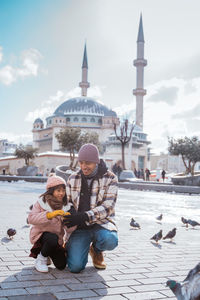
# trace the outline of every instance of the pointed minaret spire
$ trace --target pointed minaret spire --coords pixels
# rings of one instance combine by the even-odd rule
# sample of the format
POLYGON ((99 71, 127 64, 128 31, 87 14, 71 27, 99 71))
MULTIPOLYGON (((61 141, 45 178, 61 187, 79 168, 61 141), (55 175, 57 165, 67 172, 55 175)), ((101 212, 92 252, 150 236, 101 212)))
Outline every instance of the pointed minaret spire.
POLYGON ((142 18, 142 15, 141 13, 140 18, 139 28, 137 42, 144 42, 143 26, 142 18))
POLYGON ((84 54, 83 59, 82 68, 87 68, 88 69, 87 55, 86 45, 85 43, 84 50, 84 54))
POLYGON ((142 87, 144 87, 144 68, 147 64, 147 60, 144 59, 144 36, 143 32, 142 13, 140 16, 139 31, 138 30, 137 46, 137 58, 133 63, 137 70, 136 79, 136 89, 133 90, 133 93, 136 97, 136 123, 142 130, 143 128, 143 96, 146 95, 146 90, 142 87))
POLYGON ((88 81, 87 83, 88 70, 87 53, 86 47, 86 43, 85 42, 84 53, 82 67, 82 80, 79 84, 79 86, 80 86, 82 90, 81 91, 81 95, 86 97, 87 95, 87 89, 90 85, 88 81))

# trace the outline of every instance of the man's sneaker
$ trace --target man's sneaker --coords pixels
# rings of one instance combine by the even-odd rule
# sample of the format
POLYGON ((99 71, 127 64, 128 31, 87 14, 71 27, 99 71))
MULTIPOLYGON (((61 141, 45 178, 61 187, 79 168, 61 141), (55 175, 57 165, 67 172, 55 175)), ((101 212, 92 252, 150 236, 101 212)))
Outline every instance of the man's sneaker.
POLYGON ((46 273, 47 271, 48 273, 47 258, 47 257, 42 256, 41 252, 37 257, 37 258, 35 262, 35 267, 37 271, 46 273))
POLYGON ((94 267, 98 269, 106 269, 106 263, 104 261, 103 252, 98 252, 100 253, 95 252, 95 251, 92 245, 90 246, 90 250, 89 252, 91 256, 93 263, 94 267))

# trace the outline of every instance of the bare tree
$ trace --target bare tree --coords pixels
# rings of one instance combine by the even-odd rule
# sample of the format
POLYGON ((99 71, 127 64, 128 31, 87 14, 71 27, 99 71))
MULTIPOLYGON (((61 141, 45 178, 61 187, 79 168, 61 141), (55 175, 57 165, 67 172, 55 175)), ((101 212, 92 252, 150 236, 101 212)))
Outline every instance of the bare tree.
POLYGON ((118 124, 114 123, 114 129, 116 137, 121 143, 122 155, 122 168, 125 169, 125 148, 126 144, 130 142, 132 135, 132 133, 134 129, 134 125, 133 123, 129 125, 128 119, 126 119, 122 124, 120 127, 119 131, 120 133, 118 136, 117 131, 117 125, 118 124), (130 126, 130 131, 129 129, 130 126))

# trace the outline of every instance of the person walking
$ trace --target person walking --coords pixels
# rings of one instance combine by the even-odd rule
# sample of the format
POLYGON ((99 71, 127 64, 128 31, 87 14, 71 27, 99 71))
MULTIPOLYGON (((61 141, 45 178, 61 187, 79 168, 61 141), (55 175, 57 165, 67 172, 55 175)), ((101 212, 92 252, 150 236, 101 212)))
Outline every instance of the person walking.
POLYGON ((147 168, 145 169, 146 181, 149 181, 150 177, 150 173, 151 174, 149 169, 147 168))
POLYGON ((39 199, 34 205, 28 216, 28 224, 32 225, 30 232, 30 242, 34 245, 31 249, 30 257, 36 258, 35 265, 36 270, 40 272, 48 272, 48 257, 50 257, 54 263, 55 267, 61 270, 66 267, 66 257, 65 250, 63 246, 64 240, 64 236, 68 238, 71 232, 77 228, 73 227, 69 229, 64 227, 62 223, 63 217, 67 214, 69 214, 69 210, 73 212, 72 204, 67 204, 66 189, 66 183, 64 179, 58 176, 52 176, 48 178, 46 186, 46 192, 41 195, 39 199))
POLYGON ((161 174, 162 176, 163 181, 164 183, 166 173, 167 172, 163 169, 161 174))
POLYGON ((104 258, 103 251, 109 250, 113 250, 118 244, 117 228, 114 221, 115 211, 115 204, 117 199, 118 185, 118 180, 116 175, 107 169, 104 161, 99 159, 99 152, 97 147, 92 144, 85 144, 79 149, 78 158, 80 169, 69 177, 66 188, 68 201, 73 204, 77 214, 70 215, 64 217, 64 224, 69 227, 77 225, 77 229, 72 233, 66 246, 68 267, 71 272, 78 273, 85 268, 88 261, 88 252, 91 255, 94 267, 98 269, 105 269, 106 265, 104 258))

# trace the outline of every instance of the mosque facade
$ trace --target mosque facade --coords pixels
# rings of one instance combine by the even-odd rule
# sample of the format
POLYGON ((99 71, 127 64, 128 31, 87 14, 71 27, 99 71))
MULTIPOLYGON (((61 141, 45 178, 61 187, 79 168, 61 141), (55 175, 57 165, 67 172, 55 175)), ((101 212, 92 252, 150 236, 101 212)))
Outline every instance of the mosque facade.
MULTIPOLYGON (((120 121, 115 111, 87 96, 87 91, 90 85, 88 81, 88 69, 87 50, 85 44, 82 67, 82 80, 79 84, 81 91, 81 96, 79 97, 68 99, 59 106, 52 115, 46 118, 46 126, 44 126, 44 122, 39 118, 36 119, 33 124, 33 146, 39 149, 39 153, 49 151, 60 151, 60 146, 56 138, 56 134, 66 127, 80 128, 82 132, 95 132, 99 135, 99 140, 104 146, 105 151, 104 156, 112 159, 114 163, 121 160, 121 144, 115 137, 113 123, 117 124, 118 131, 120 127, 120 121)), ((137 43, 137 59, 133 61, 137 71, 136 89, 133 90, 133 93, 136 97, 136 119, 132 137, 130 142, 125 149, 126 164, 126 168, 134 169, 135 168, 140 169, 148 166, 148 146, 147 135, 143 131, 143 97, 146 93, 143 87, 144 68, 148 62, 144 59, 144 40, 142 19, 141 15, 140 20, 137 43)))

